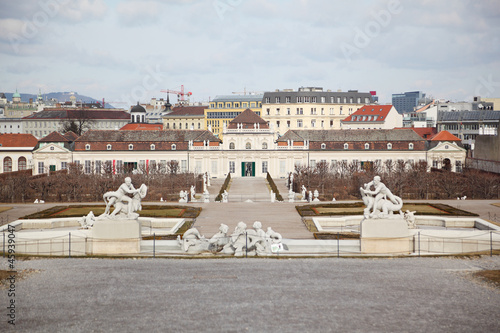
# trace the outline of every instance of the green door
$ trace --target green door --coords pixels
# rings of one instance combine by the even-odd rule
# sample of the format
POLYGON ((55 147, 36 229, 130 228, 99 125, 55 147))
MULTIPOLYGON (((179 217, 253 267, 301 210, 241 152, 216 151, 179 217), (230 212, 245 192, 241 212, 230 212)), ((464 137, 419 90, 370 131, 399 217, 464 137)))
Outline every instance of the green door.
POLYGON ((242 162, 242 177, 249 177, 247 176, 255 177, 255 162, 242 162))

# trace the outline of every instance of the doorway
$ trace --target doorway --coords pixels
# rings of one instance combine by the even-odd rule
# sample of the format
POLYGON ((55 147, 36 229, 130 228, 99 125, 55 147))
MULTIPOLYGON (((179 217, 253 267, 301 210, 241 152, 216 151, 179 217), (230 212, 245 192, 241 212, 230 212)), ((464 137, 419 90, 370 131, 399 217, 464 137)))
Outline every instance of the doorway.
POLYGON ((255 162, 242 162, 242 177, 255 177, 255 162))

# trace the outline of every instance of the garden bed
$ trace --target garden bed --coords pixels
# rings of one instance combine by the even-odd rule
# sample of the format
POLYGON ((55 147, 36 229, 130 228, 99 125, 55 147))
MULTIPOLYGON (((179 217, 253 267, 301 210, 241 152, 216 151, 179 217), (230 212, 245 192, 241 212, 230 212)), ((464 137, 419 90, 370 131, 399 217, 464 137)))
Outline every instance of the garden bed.
MULTIPOLYGON (((296 206, 296 209, 301 217, 328 216, 362 215, 366 206, 361 202, 355 202, 353 203, 337 203, 296 206)), ((475 217, 479 215, 444 204, 434 203, 410 203, 412 202, 403 204, 402 211, 416 211, 415 215, 457 216, 475 217)))
MULTIPOLYGON (((97 216, 101 215, 105 209, 105 205, 71 205, 69 206, 55 206, 51 208, 32 214, 22 217, 22 219, 33 219, 52 218, 79 217, 86 216, 91 211, 97 216)), ((156 217, 179 218, 195 218, 201 213, 201 208, 197 207, 172 205, 143 205, 142 210, 137 212, 142 217, 156 217)))

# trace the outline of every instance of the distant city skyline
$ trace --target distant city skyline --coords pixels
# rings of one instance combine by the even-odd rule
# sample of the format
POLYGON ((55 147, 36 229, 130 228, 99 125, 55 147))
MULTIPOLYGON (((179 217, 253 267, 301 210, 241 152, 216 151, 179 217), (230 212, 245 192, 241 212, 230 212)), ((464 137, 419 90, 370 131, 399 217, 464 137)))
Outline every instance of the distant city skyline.
POLYGON ((182 84, 187 92, 192 92, 191 102, 201 102, 234 92, 270 91, 312 86, 345 91, 352 89, 362 92, 377 91, 380 103, 390 103, 392 94, 421 90, 429 97, 469 102, 473 96, 500 97, 500 3, 494 0, 477 2, 465 1, 361 1, 343 2, 312 0, 267 1, 259 0, 171 0, 167 1, 109 0, 27 0, 20 2, 1 1, 0 7, 0 92, 41 93, 72 91, 122 107, 148 102, 152 98, 167 98, 164 89, 179 90, 182 84))

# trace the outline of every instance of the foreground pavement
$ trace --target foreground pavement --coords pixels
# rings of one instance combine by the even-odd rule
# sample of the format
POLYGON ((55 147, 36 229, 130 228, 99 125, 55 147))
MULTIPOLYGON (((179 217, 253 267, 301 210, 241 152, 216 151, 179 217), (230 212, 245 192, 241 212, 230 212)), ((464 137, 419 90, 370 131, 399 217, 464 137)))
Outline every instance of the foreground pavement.
MULTIPOLYGON (((15 281, 16 326, 9 327, 6 316, 8 303, 7 290, 0 290, 1 316, 0 331, 10 328, 20 332, 129 332, 140 330, 170 332, 433 332, 495 332, 500 326, 498 312, 500 293, 498 288, 472 277, 472 272, 485 269, 500 269, 500 256, 467 258, 323 259, 227 259, 221 260, 203 259, 183 260, 161 259, 43 259, 19 260, 15 262, 17 270, 35 270, 25 278, 15 281)), ((7 259, 0 258, 0 269, 7 269, 7 259)))

